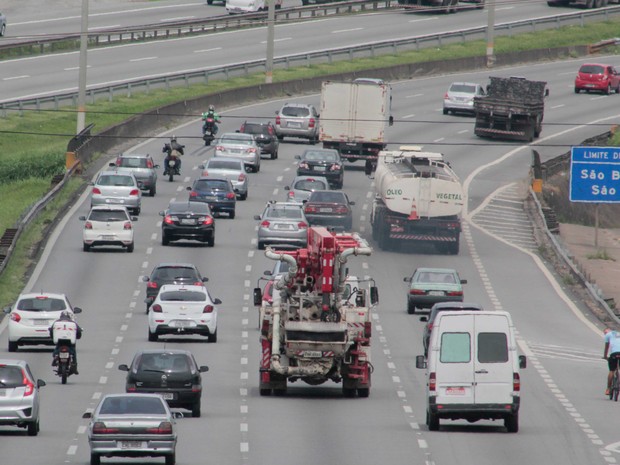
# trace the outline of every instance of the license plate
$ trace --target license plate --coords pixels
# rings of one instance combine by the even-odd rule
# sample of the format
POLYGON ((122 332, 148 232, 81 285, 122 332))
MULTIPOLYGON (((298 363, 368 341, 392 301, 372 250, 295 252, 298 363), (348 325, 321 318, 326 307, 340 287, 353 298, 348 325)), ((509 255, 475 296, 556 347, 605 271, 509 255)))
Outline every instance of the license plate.
POLYGON ((69 353, 67 352, 60 352, 59 355, 60 359, 68 359, 69 357, 69 353))
POLYGON ((119 445, 121 449, 140 449, 145 447, 145 442, 141 441, 119 441, 119 445))
POLYGON ((303 351, 303 356, 309 358, 318 358, 322 357, 322 351, 317 351, 305 350, 307 351, 303 351))
POLYGON ((333 211, 332 208, 319 208, 319 212, 324 213, 331 213, 333 211))
POLYGON ((176 164, 175 160, 171 160, 173 159, 169 160, 169 167, 174 167, 176 164))
POLYGON ((195 225, 195 220, 193 219, 181 219, 181 224, 188 225, 195 225))
POLYGON ((290 224, 275 224, 274 227, 274 229, 279 230, 293 230, 294 228, 294 226, 290 224))
POLYGON ((192 321, 177 320, 172 322, 171 321, 171 326, 178 328, 185 328, 195 326, 195 323, 192 321))
POLYGON ((287 127, 294 128, 301 128, 301 123, 299 122, 288 122, 287 125, 287 127))
POLYGON ((120 199, 110 198, 111 199, 106 199, 106 203, 117 204, 124 204, 124 199, 120 199))
POLYGON ((241 153, 241 150, 239 149, 229 149, 229 153, 233 153, 237 154, 241 153))
POLYGON ((216 201, 218 200, 216 196, 205 196, 205 200, 208 201, 216 201))
POLYGON ((102 240, 114 240, 115 238, 115 236, 113 235, 102 235, 102 240))
POLYGON ((444 291, 430 291, 429 290, 428 295, 435 296, 441 296, 445 295, 444 291))
POLYGON ((323 172, 326 171, 326 167, 324 166, 315 166, 314 169, 314 171, 319 171, 323 172))
POLYGON ((446 388, 446 395, 458 396, 462 396, 465 395, 465 388, 463 387, 450 387, 446 388))
POLYGON ((54 323, 54 320, 40 319, 35 319, 34 321, 33 319, 33 324, 37 326, 49 326, 54 323))
POLYGON ((162 396, 164 400, 173 400, 174 398, 174 393, 163 393, 162 396))

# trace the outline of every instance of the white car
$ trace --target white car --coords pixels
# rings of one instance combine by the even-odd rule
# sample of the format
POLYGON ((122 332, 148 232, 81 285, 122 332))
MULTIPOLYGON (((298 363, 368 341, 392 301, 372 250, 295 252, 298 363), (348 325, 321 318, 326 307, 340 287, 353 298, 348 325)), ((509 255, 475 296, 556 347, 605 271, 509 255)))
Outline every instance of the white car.
POLYGON ((64 294, 52 293, 29 293, 20 295, 14 306, 5 308, 4 312, 8 314, 8 352, 16 352, 20 345, 53 345, 53 341, 50 335, 49 328, 60 316, 62 311, 68 311, 74 314, 83 311, 78 307, 73 308, 64 294))
POLYGON ((148 340, 152 342, 157 340, 160 335, 199 335, 206 336, 209 342, 217 342, 217 305, 222 303, 218 298, 212 299, 206 287, 199 285, 183 285, 169 284, 161 286, 160 291, 149 309, 148 318, 149 329, 148 340))
POLYGON ((126 207, 118 205, 102 205, 100 206, 93 206, 88 216, 80 216, 79 219, 85 222, 83 232, 83 251, 88 252, 93 246, 121 246, 127 249, 130 253, 134 251, 134 234, 133 221, 137 221, 138 217, 130 216, 126 207))

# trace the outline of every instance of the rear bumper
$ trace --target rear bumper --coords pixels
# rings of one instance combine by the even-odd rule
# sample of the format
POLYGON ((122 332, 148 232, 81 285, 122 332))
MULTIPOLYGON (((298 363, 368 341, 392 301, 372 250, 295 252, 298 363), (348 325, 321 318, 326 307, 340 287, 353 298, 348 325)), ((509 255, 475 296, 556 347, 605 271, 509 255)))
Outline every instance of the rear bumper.
POLYGON ((414 306, 417 308, 431 308, 435 303, 444 302, 463 302, 463 296, 416 296, 408 295, 408 302, 410 306, 414 306))
POLYGON ((518 412, 520 407, 520 397, 513 395, 513 402, 508 404, 436 404, 436 399, 432 397, 429 400, 429 409, 431 413, 437 414, 440 418, 455 419, 466 419, 472 421, 483 419, 499 419, 504 418, 508 415, 512 415, 518 412))
POLYGON ((176 438, 149 440, 148 438, 134 437, 124 435, 119 437, 107 438, 99 438, 95 437, 89 438, 91 453, 107 456, 132 457, 152 457, 170 455, 175 452, 176 442, 176 438), (118 445, 120 441, 128 441, 145 442, 147 447, 121 449, 118 445))

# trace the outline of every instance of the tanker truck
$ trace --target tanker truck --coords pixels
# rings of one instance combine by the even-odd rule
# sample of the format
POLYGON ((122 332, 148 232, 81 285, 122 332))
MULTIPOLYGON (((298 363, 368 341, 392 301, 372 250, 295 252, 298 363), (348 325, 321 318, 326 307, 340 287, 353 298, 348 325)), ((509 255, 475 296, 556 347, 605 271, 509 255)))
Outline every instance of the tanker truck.
POLYGON ((458 10, 463 8, 463 3, 475 4, 475 9, 483 9, 485 4, 485 0, 409 0, 398 0, 398 5, 404 8, 426 10, 434 12, 449 13, 454 13, 458 10))
MULTIPOLYGON (((378 302, 378 291, 372 279, 362 279, 348 275, 347 261, 351 256, 371 255, 371 249, 366 241, 356 234, 335 233, 322 227, 309 227, 308 232, 308 246, 297 250, 277 251, 268 246, 265 254, 269 259, 287 262, 287 272, 279 276, 273 284, 271 302, 260 315, 260 341, 262 353, 259 372, 259 392, 261 396, 285 395, 288 383, 300 381, 313 386, 331 381, 342 384, 342 392, 345 397, 369 397, 372 371, 370 347, 372 328, 371 314, 378 302)), ((257 286, 254 290, 254 305, 262 305, 262 289, 257 286)))
POLYGON ((620 3, 620 0, 548 0, 547 2, 548 6, 554 7, 559 6, 578 6, 586 9, 606 7, 608 5, 620 3))
POLYGON ((399 150, 380 152, 375 175, 375 195, 370 216, 373 238, 384 251, 394 248, 399 244, 432 244, 439 253, 458 254, 461 228, 461 216, 465 203, 465 195, 458 177, 444 159, 442 153, 425 152, 418 146, 401 146, 399 150))

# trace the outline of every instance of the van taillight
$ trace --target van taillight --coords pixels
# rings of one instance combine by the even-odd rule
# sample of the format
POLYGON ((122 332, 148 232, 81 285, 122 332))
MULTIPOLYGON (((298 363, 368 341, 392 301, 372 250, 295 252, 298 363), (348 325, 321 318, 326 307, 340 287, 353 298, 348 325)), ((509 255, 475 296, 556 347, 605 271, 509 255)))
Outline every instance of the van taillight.
POLYGON ((281 125, 281 118, 278 114, 278 116, 276 116, 275 123, 277 125, 281 125))
POLYGON ((367 338, 371 338, 372 332, 372 322, 369 321, 364 323, 364 336, 367 338))
POLYGON ((429 391, 431 392, 435 392, 436 390, 436 374, 435 372, 431 372, 429 376, 429 391))
POLYGON ((314 118, 310 118, 308 126, 310 127, 308 128, 314 128, 315 126, 315 120, 314 118))
POLYGON ((520 390, 520 377, 519 373, 515 373, 517 372, 513 373, 513 391, 519 392, 520 390))

